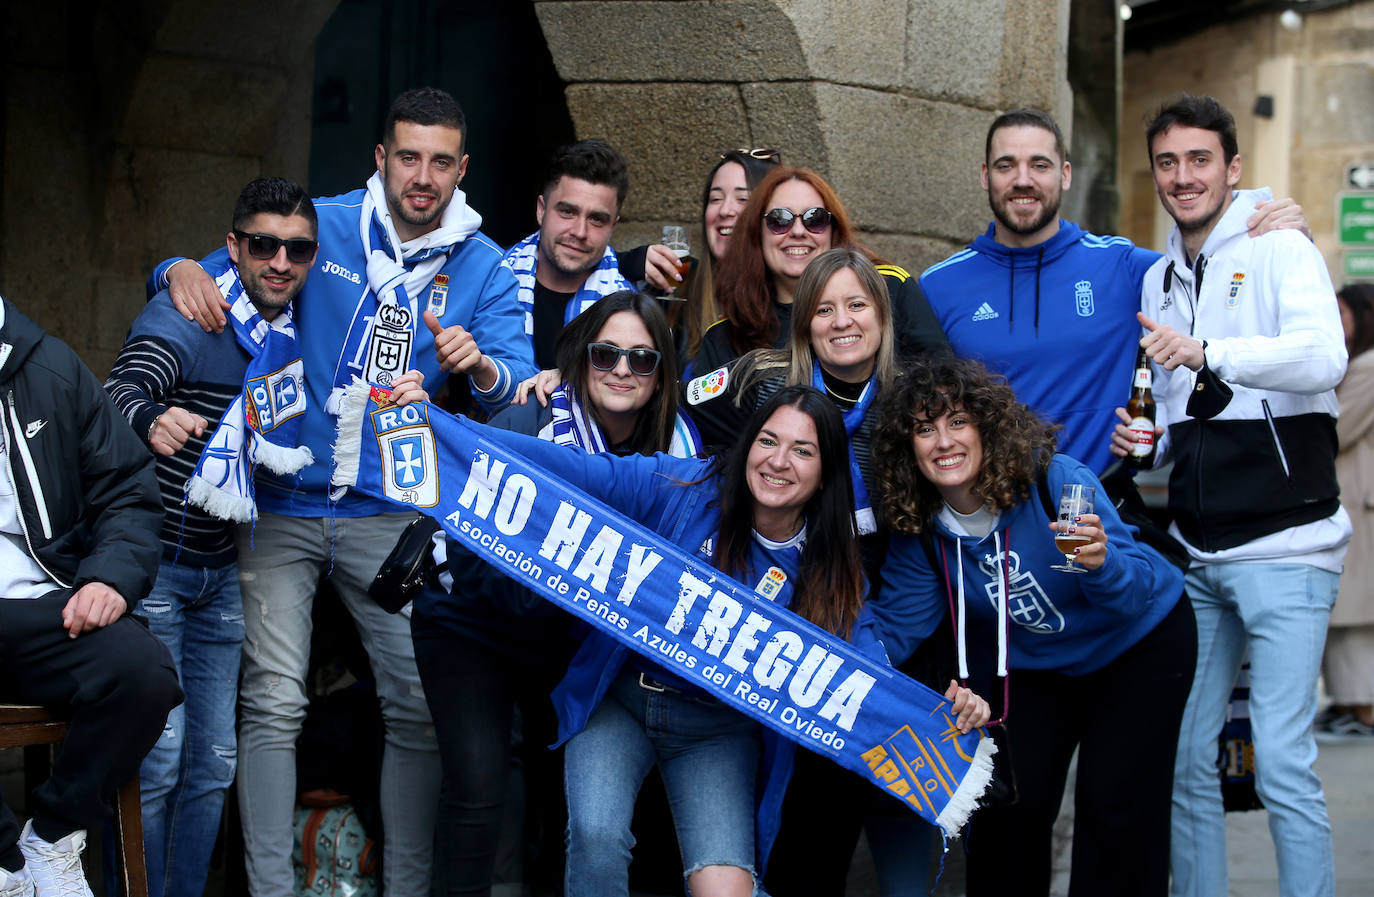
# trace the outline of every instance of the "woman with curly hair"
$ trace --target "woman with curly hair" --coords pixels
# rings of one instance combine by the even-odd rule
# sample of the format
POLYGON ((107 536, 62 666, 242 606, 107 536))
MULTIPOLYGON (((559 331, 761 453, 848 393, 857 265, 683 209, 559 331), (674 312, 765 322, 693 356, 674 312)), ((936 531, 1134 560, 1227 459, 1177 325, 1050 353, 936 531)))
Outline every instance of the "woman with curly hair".
POLYGON ((886 281, 891 299, 899 358, 949 354, 948 341, 914 277, 900 267, 886 263, 862 245, 846 211, 832 187, 815 170, 778 165, 758 183, 736 222, 714 282, 715 298, 723 319, 705 331, 693 370, 700 375, 714 371, 751 349, 784 347, 789 332, 793 299, 803 271, 814 257, 834 247, 854 248, 873 261, 886 281))
POLYGON ((1066 483, 1101 486, 1086 466, 1055 451, 1054 429, 1016 399, 1004 381, 973 361, 912 365, 885 399, 874 442, 884 519, 893 532, 879 595, 872 603, 879 635, 896 664, 931 636, 955 647, 959 677, 990 700, 1008 728, 998 747, 1008 753, 1015 799, 976 812, 968 838, 968 892, 971 896, 1049 893, 1052 831, 1074 749, 1079 750, 1070 893, 1163 895, 1168 887, 1170 794, 1176 740, 1196 658, 1196 629, 1179 570, 1133 536, 1106 499, 1064 527, 1092 540, 1075 553, 1085 573, 1060 572, 1063 557, 1054 542, 1058 496, 1066 483))

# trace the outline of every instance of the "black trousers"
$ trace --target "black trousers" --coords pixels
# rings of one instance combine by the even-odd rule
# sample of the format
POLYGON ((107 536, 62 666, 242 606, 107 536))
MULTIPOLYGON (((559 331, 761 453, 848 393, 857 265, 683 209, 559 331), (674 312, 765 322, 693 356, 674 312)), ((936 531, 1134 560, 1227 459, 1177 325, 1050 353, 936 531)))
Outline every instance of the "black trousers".
MULTIPOLYGON (((39 704, 70 717, 70 732, 55 761, 51 777, 35 789, 31 810, 36 833, 52 842, 76 830, 98 827, 111 816, 113 792, 137 773, 144 758, 163 731, 169 711, 180 703, 183 697, 169 652, 144 624, 127 614, 108 626, 71 638, 61 624, 61 613, 72 592, 60 590, 38 599, 0 599, 0 702, 39 704)), ((24 865, 17 846, 19 829, 16 817, 0 797, 0 866, 13 870, 24 865)))
POLYGON ((436 824, 435 877, 439 893, 448 897, 489 895, 504 819, 504 809, 513 754, 512 728, 517 705, 523 722, 523 743, 519 754, 525 779, 527 813, 522 842, 527 852, 526 877, 553 886, 562 878, 562 843, 566 818, 562 777, 562 753, 547 750, 556 739, 557 723, 549 695, 567 669, 567 648, 552 651, 539 662, 523 659, 416 614, 411 618, 416 661, 434 723, 443 769, 443 782, 436 824))
POLYGON ((1052 828, 1059 809, 1072 753, 1079 749, 1069 897, 1165 895, 1168 889, 1171 794, 1175 752, 1181 718, 1192 680, 1197 648, 1196 624, 1186 595, 1149 635, 1106 666, 1088 675, 1072 677, 1056 672, 1012 670, 1010 685, 1011 709, 1007 725, 1019 799, 1011 806, 982 808, 973 815, 966 838, 968 897, 1043 897, 1050 892, 1052 828))

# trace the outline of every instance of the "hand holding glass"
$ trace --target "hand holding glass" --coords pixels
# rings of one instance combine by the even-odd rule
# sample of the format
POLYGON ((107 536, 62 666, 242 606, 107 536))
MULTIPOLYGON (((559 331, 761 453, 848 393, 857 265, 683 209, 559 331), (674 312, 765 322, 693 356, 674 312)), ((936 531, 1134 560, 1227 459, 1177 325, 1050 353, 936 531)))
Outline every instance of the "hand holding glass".
POLYGON ((1056 546, 1065 557, 1065 564, 1055 565, 1051 569, 1074 573, 1086 572, 1086 568, 1074 564, 1076 550, 1092 543, 1091 537, 1072 531, 1079 516, 1094 513, 1095 487, 1078 483, 1068 483, 1063 486, 1059 507, 1058 518, 1059 529, 1055 536, 1056 546))
POLYGON ((683 279, 676 285, 669 284, 673 288, 684 285, 690 268, 690 245, 686 226, 663 226, 662 244, 672 251, 676 259, 675 265, 678 275, 683 279))

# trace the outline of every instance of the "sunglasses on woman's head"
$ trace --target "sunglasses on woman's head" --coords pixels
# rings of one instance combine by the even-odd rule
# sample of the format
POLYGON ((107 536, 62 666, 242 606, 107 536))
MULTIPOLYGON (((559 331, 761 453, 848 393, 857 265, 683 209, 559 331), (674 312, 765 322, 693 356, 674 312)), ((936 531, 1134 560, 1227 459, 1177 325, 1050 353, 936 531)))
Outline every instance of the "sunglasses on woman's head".
POLYGON ((246 241, 249 256, 261 260, 269 260, 275 257, 279 249, 285 244, 287 261, 297 264, 309 264, 313 259, 318 245, 317 241, 304 238, 290 238, 284 240, 273 235, 260 233, 251 233, 235 230, 234 234, 238 238, 246 241))
POLYGON ((590 343, 588 347, 589 361, 593 368, 602 371, 613 371, 622 356, 626 358, 630 373, 642 376, 653 374, 661 361, 661 353, 657 350, 639 347, 635 348, 624 348, 604 343, 590 343))
POLYGON ((780 154, 778 150, 765 148, 736 148, 736 149, 724 151, 720 153, 720 158, 726 158, 733 153, 752 158, 757 160, 770 162, 776 164, 780 164, 780 154))
POLYGON ((763 215, 763 222, 770 232, 780 236, 790 232, 794 222, 799 217, 805 229, 812 234, 822 234, 830 227, 833 215, 824 207, 811 207, 798 214, 786 208, 773 208, 763 215))

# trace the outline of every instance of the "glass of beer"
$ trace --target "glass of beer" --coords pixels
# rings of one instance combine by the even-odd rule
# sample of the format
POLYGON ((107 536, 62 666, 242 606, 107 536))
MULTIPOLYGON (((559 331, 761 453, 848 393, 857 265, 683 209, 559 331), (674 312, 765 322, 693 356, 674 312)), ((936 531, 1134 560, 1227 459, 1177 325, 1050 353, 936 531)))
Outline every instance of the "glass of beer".
POLYGON ((661 243, 672 251, 676 258, 675 267, 682 280, 669 290, 673 294, 670 298, 686 298, 676 292, 676 288, 684 286, 690 269, 690 246, 687 227, 669 225, 663 227, 661 243))
POLYGON ((1061 565, 1053 565, 1052 569, 1074 573, 1086 572, 1086 568, 1075 565, 1075 549, 1091 544, 1092 538, 1076 532, 1068 532, 1074 523, 1075 518, 1085 514, 1091 514, 1094 510, 1095 487, 1078 483, 1068 483, 1063 486, 1058 513, 1059 530, 1055 536, 1055 545, 1065 557, 1065 563, 1061 565))

